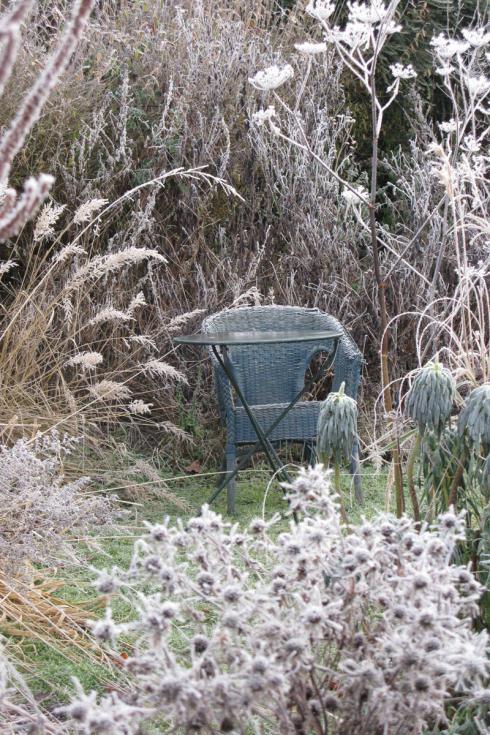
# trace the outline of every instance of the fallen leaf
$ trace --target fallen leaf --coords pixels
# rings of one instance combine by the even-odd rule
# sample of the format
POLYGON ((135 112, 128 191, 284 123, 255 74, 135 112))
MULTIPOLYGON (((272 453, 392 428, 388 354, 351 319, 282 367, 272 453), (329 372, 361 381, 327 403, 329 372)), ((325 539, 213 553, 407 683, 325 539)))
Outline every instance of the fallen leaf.
POLYGON ((200 474, 202 468, 200 463, 197 459, 183 469, 188 474, 200 474))

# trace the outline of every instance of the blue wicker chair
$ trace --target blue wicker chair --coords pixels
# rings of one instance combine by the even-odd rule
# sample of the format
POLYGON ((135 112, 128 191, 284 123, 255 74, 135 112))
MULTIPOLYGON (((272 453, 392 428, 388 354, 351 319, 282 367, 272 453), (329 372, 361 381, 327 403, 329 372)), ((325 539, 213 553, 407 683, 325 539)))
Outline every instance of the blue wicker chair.
MULTIPOLYGON (((238 381, 261 426, 267 429, 304 385, 306 371, 316 353, 332 350, 332 340, 323 340, 318 342, 230 347, 229 354, 234 366, 238 381)), ((357 399, 363 357, 350 336, 335 318, 317 309, 273 305, 227 309, 205 319, 201 328, 206 334, 233 331, 283 331, 322 329, 330 329, 342 332, 333 368, 332 390, 337 390, 344 380, 346 393, 357 399)), ((222 468, 231 471, 236 467, 236 445, 255 444, 257 437, 243 407, 233 394, 228 379, 211 351, 220 414, 226 425, 227 436, 222 468)), ((270 436, 271 441, 299 441, 313 446, 315 441, 320 401, 302 401, 297 404, 276 427, 270 436)), ((351 463, 351 471, 354 477, 356 500, 362 501, 359 467, 359 448, 356 444, 351 463)), ((234 512, 235 484, 233 480, 228 487, 228 508, 234 512)))

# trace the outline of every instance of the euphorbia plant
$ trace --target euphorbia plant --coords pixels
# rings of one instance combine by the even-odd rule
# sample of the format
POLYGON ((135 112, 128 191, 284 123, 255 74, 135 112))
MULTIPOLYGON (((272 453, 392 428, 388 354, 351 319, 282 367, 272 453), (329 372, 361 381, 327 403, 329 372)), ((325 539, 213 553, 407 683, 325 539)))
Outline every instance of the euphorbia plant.
POLYGON ((486 383, 471 391, 458 415, 454 413, 456 390, 456 383, 450 372, 436 361, 430 363, 419 371, 406 398, 405 412, 417 425, 415 440, 407 464, 407 478, 415 519, 419 522, 421 518, 414 477, 414 469, 417 465, 427 499, 427 520, 451 507, 460 508, 465 514, 467 527, 466 542, 458 548, 462 557, 470 561, 475 571, 482 579, 487 577, 487 561, 490 550, 489 516, 490 482, 490 384, 486 383))
MULTIPOLYGON (((341 498, 340 475, 340 468, 343 463, 350 463, 354 445, 357 440, 357 401, 345 394, 345 385, 343 381, 338 392, 331 392, 322 404, 319 415, 317 433, 317 453, 320 459, 328 465, 332 462, 334 467, 335 489, 341 498)), ((345 511, 341 502, 341 511, 345 519, 345 511)))
POLYGON ((420 521, 420 512, 413 478, 414 464, 420 450, 421 439, 427 431, 435 433, 438 441, 452 411, 456 388, 454 379, 451 373, 436 360, 428 364, 417 374, 406 400, 405 409, 407 415, 418 425, 418 432, 407 463, 407 479, 415 520, 420 521))
MULTIPOLYGON (((429 484, 429 494, 433 505, 440 498, 439 511, 456 503, 458 489, 462 483, 475 484, 486 497, 488 484, 490 441, 490 384, 486 383, 474 389, 469 395, 458 417, 453 416, 454 401, 456 394, 456 383, 451 373, 436 360, 429 363, 419 371, 406 397, 405 414, 416 423, 418 430, 409 461, 412 468, 416 458, 420 460, 424 474, 429 484)), ((462 504, 467 504, 467 495, 462 504)))

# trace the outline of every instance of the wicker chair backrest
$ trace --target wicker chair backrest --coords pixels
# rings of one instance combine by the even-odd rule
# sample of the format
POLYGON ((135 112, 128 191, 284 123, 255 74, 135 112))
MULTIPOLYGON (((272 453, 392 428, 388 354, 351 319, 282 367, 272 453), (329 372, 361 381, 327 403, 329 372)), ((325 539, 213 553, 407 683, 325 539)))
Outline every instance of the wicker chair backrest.
MULTIPOLYGON (((332 340, 325 339, 318 342, 247 346, 238 346, 230 348, 230 355, 235 368, 239 384, 250 404, 259 405, 289 402, 304 386, 305 373, 314 355, 322 351, 330 351, 332 347, 332 340)), ((349 354, 361 357, 355 345, 337 320, 333 317, 316 309, 285 306, 256 306, 225 310, 207 318, 203 323, 203 332, 214 333, 233 331, 287 331, 323 329, 341 330, 343 334, 339 347, 336 363, 334 383, 339 383, 342 377, 336 367, 340 367, 349 354)), ((218 378, 218 391, 221 382, 218 378)))

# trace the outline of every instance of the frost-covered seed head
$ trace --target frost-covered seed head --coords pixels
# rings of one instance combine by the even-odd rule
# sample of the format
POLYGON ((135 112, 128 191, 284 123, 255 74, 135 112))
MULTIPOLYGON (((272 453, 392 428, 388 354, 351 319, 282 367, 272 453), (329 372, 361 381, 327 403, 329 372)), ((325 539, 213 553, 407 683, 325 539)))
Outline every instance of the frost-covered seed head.
POLYGON ((155 555, 153 555, 146 558, 144 563, 145 569, 149 572, 153 574, 158 574, 161 570, 161 565, 162 563, 160 557, 155 555))
POLYGON ((259 535, 265 532, 267 528, 267 524, 264 520, 260 518, 256 518, 251 521, 249 527, 251 533, 259 535))
POLYGON ((413 581, 413 585, 416 590, 423 590, 427 588, 429 583, 427 577, 419 574, 414 577, 413 581))
POLYGON ((209 640, 205 636, 201 635, 196 635, 192 640, 192 644, 194 651, 198 654, 204 653, 207 649, 209 645, 209 640))
POLYGON ((170 601, 166 601, 162 606, 161 611, 162 616, 167 619, 171 619, 175 618, 178 612, 178 605, 170 601))
POLYGON ((205 592, 211 592, 215 584, 215 578, 210 574, 206 572, 201 572, 197 577, 196 581, 201 589, 205 592))
POLYGON ((418 624, 422 627, 427 629, 432 627, 434 623, 434 618, 432 614, 428 612, 424 612, 419 616, 418 620, 418 624))
POLYGON ((336 712, 339 707, 339 701, 337 697, 333 694, 327 694, 324 699, 324 706, 327 712, 336 712))
POLYGON ((421 675, 415 678, 414 684, 415 690, 419 692, 425 692, 429 691, 431 687, 431 683, 430 679, 426 676, 421 675))
POLYGON ((82 702, 77 702, 69 707, 69 716, 78 723, 82 723, 86 721, 90 710, 89 709, 88 705, 82 702))
POLYGON ((232 629, 238 629, 240 626, 240 620, 239 616, 235 613, 229 612, 224 615, 222 621, 224 627, 232 629))
POLYGON ((261 674, 265 674, 268 668, 268 664, 267 660, 263 657, 258 657, 253 660, 251 668, 254 673, 261 674))
POLYGON ((264 91, 268 91, 276 89, 294 76, 294 70, 290 64, 287 64, 282 67, 275 65, 270 66, 263 70, 256 73, 254 77, 249 78, 249 83, 258 90, 264 91))
POLYGON ((235 603, 239 601, 241 597, 241 589, 236 585, 234 586, 229 586, 224 589, 222 593, 223 598, 226 602, 231 603, 235 603))
POLYGON ((425 649, 428 653, 436 651, 440 649, 441 645, 440 641, 436 638, 432 638, 427 641, 425 645, 425 649))

